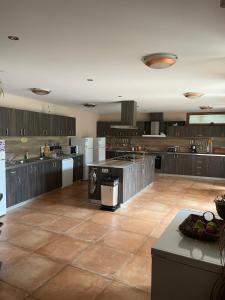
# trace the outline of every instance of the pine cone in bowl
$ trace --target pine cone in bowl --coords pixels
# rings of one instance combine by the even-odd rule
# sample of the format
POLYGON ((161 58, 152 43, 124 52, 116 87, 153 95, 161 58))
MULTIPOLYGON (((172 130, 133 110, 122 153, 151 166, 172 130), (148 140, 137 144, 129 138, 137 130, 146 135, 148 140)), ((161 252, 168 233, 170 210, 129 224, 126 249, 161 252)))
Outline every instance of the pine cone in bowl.
POLYGON ((224 220, 225 220, 225 194, 220 196, 219 197, 218 195, 214 201, 215 203, 217 212, 220 217, 224 220))

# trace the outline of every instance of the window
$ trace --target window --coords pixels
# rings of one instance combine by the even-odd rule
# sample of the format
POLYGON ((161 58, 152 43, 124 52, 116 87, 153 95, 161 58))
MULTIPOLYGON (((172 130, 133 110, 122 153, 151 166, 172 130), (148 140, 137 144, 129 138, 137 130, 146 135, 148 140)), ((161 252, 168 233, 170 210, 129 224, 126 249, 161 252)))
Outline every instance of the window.
POLYGON ((191 113, 187 114, 187 123, 190 124, 225 124, 225 113, 191 113))

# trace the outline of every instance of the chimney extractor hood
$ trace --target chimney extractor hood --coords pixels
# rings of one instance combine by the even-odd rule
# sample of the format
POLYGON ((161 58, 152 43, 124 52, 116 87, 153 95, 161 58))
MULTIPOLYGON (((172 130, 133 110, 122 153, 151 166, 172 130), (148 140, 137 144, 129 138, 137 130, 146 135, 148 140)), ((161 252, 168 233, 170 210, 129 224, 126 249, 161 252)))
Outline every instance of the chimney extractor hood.
POLYGON ((137 102, 135 101, 122 101, 121 104, 121 124, 119 125, 111 125, 111 128, 118 129, 137 129, 136 122, 137 104, 137 102))

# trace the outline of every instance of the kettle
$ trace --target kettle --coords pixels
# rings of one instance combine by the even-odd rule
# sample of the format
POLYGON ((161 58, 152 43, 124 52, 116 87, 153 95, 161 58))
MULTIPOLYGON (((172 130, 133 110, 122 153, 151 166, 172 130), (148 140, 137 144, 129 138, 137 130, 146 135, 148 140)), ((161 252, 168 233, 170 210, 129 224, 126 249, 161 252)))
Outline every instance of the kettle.
POLYGON ((195 145, 191 145, 190 147, 191 153, 197 153, 197 146, 195 145))

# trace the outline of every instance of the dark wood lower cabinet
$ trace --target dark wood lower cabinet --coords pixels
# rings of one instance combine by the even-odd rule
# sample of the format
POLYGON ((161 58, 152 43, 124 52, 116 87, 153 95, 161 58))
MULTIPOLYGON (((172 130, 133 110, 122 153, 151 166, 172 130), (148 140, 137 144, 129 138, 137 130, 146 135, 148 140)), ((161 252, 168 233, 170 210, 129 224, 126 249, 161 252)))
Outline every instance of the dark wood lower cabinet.
POLYGON ((18 166, 17 167, 6 170, 6 189, 7 207, 9 207, 17 204, 57 188, 61 187, 62 183, 62 160, 51 160, 49 161, 41 162, 37 163, 18 166))
POLYGON ((73 158, 74 162, 73 173, 73 181, 82 180, 83 178, 83 155, 81 155, 73 158))
POLYGON ((208 177, 225 178, 225 157, 218 156, 202 155, 198 155, 174 154, 168 153, 170 154, 164 154, 164 168, 160 171, 163 173, 183 175, 201 176, 208 177))
POLYGON ((153 182, 154 178, 155 170, 154 164, 155 166, 155 157, 153 156, 145 156, 145 158, 141 161, 137 162, 134 164, 128 167, 123 170, 123 202, 124 202, 131 198, 148 185, 153 182))

